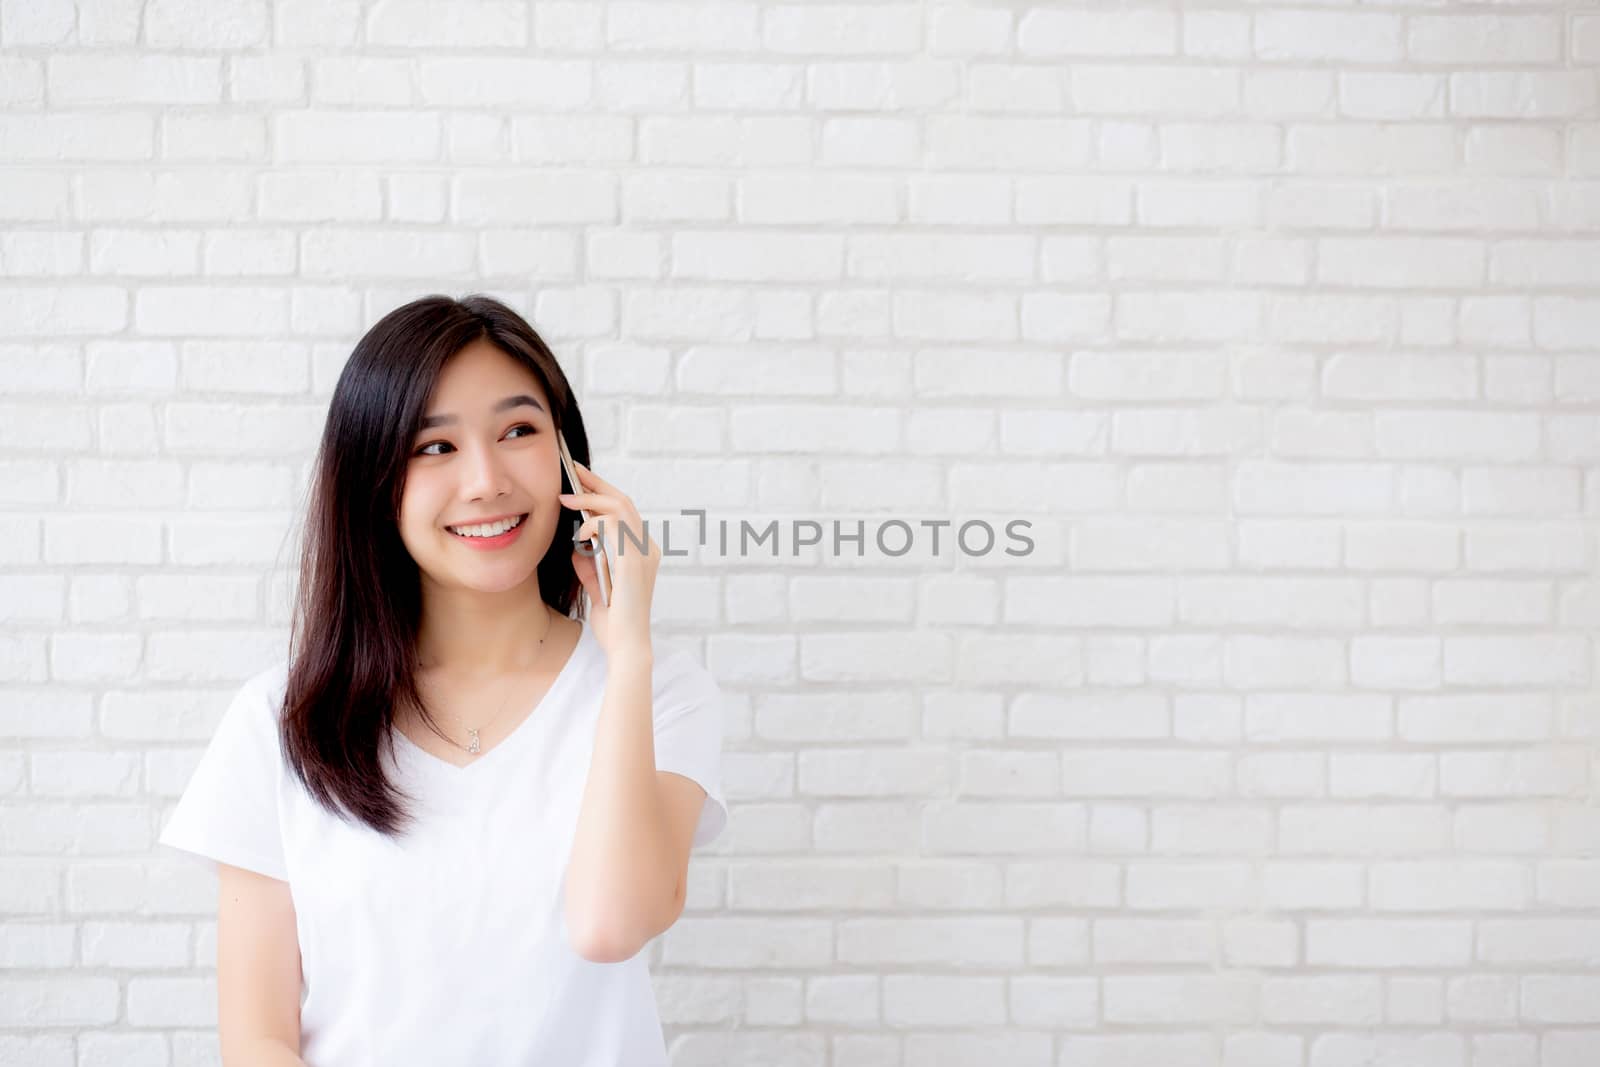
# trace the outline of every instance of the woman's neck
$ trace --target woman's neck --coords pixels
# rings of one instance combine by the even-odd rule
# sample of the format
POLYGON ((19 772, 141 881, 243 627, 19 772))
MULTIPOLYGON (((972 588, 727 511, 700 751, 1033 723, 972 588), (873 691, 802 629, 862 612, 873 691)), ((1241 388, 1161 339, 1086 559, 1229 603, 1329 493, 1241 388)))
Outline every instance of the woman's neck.
POLYGON ((484 676, 531 670, 541 663, 550 640, 562 633, 562 622, 580 626, 575 620, 564 620, 539 598, 536 585, 531 591, 526 585, 500 593, 484 593, 467 590, 425 589, 417 643, 419 669, 471 676, 484 676))

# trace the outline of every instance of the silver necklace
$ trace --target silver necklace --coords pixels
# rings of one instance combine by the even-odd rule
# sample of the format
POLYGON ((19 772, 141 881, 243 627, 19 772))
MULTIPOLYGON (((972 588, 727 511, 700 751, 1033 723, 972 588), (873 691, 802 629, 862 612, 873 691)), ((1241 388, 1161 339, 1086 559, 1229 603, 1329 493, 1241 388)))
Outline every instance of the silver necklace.
MULTIPOLYGON (((493 717, 478 727, 465 727, 469 736, 468 745, 463 745, 447 736, 444 740, 474 756, 481 752, 480 730, 490 727, 505 711, 508 694, 493 717)), ((546 604, 547 621, 546 634, 537 640, 541 650, 553 624, 553 619, 546 604)), ((460 723, 460 716, 453 716, 460 723)), ((513 690, 515 687, 515 679, 513 679, 513 690)))

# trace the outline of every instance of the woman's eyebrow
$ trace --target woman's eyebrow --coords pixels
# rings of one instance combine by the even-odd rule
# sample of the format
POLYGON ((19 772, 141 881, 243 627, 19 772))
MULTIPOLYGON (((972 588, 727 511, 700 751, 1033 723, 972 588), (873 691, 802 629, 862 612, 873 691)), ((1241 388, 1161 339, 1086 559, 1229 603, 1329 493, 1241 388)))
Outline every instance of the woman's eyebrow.
MULTIPOLYGON (((505 398, 497 403, 492 410, 497 414, 519 406, 530 406, 542 412, 545 408, 533 397, 525 393, 505 398)), ((424 417, 418 429, 426 429, 437 426, 455 424, 460 420, 453 414, 437 414, 424 417)))

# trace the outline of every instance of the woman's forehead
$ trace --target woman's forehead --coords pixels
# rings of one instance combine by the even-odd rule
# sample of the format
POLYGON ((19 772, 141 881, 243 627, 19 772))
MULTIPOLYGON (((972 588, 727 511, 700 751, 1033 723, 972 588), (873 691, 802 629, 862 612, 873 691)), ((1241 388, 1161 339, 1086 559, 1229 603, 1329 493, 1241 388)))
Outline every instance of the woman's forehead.
POLYGON ((511 397, 524 394, 532 397, 544 411, 549 412, 548 398, 537 376, 524 364, 491 345, 478 342, 462 350, 445 363, 428 401, 426 415, 474 415, 502 410, 502 402, 511 397))

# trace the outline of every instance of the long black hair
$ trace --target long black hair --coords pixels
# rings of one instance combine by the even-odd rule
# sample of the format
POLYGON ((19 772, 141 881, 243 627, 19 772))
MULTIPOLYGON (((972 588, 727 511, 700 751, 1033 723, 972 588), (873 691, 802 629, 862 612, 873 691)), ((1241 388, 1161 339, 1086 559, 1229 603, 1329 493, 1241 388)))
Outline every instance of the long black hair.
MULTIPOLYGON (((591 458, 582 416, 567 378, 547 344, 517 312, 487 295, 427 295, 388 312, 357 342, 334 388, 311 481, 289 645, 289 667, 279 732, 286 760, 309 793, 336 816, 354 818, 383 834, 395 836, 411 821, 400 790, 385 776, 379 745, 392 745, 396 707, 424 707, 415 680, 421 609, 421 572, 401 540, 399 516, 410 450, 442 368, 460 350, 482 338, 527 367, 543 385, 555 424, 575 459, 587 466, 591 458)), ((569 618, 583 616, 581 585, 559 530, 573 529, 579 513, 562 506, 553 543, 537 567, 539 595, 547 605, 569 618)))

